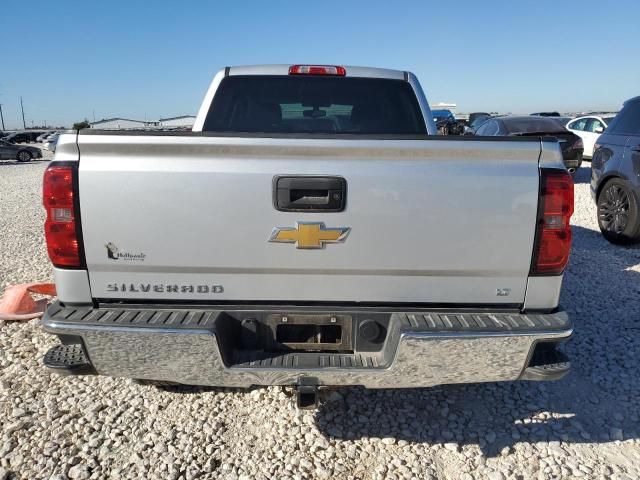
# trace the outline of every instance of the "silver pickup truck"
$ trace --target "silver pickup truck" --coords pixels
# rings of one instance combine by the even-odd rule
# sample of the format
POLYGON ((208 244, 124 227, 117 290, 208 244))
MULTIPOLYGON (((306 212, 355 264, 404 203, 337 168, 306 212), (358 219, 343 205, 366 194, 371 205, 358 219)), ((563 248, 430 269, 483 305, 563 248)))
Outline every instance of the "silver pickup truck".
POLYGON ((300 405, 312 405, 319 385, 362 385, 369 388, 401 388, 472 382, 560 379, 569 369, 569 361, 556 345, 572 335, 572 322, 558 306, 563 273, 570 252, 573 187, 556 140, 539 138, 457 137, 437 136, 427 100, 415 76, 409 72, 348 66, 274 65, 224 68, 214 78, 191 131, 99 131, 87 129, 60 136, 55 158, 44 174, 47 246, 54 268, 58 299, 45 314, 43 328, 62 339, 43 359, 46 366, 70 374, 95 374, 187 384, 219 386, 289 385, 298 388, 300 405))

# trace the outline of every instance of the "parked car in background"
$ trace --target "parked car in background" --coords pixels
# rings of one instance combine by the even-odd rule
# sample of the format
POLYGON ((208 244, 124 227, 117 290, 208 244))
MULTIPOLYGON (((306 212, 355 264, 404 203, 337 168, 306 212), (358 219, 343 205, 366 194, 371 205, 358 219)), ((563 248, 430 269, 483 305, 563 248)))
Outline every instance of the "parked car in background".
POLYGON ((566 125, 575 117, 565 116, 562 116, 558 117, 553 117, 553 119, 562 124, 566 129, 566 125))
POLYGON ((35 142, 38 136, 42 134, 42 131, 23 131, 21 132, 15 132, 10 134, 3 138, 5 140, 11 143, 28 143, 35 142))
POLYGON ((555 111, 551 111, 553 112, 543 112, 531 113, 530 116, 534 116, 551 117, 559 117, 561 116, 559 112, 555 111))
POLYGON ((503 116, 501 117, 494 117, 485 121, 478 129, 475 135, 484 136, 552 136, 557 138, 561 147, 564 163, 567 169, 572 173, 581 166, 583 153, 583 143, 581 138, 573 133, 566 130, 562 124, 551 117, 537 116, 503 116))
POLYGON ((51 140, 54 136, 59 135, 59 132, 53 131, 55 132, 51 132, 43 137, 42 139, 42 143, 45 143, 51 140))
POLYGON ((444 109, 442 110, 432 110, 432 115, 438 130, 438 134, 445 135, 461 135, 464 130, 463 124, 457 120, 454 114, 449 110, 444 109))
POLYGON ((469 123, 465 128, 464 133, 466 135, 474 135, 477 130, 487 119, 491 118, 491 114, 471 114, 469 123), (472 115, 474 119, 471 119, 472 115))
POLYGON ((470 125, 479 118, 484 118, 489 117, 492 115, 490 113, 486 112, 473 112, 469 114, 468 120, 468 124, 470 125))
POLYGON ((605 130, 609 124, 614 119, 615 115, 610 115, 604 116, 590 115, 576 118, 567 124, 566 128, 582 138, 584 146, 584 157, 588 158, 592 158, 593 154, 594 146, 598 138, 605 130))
POLYGON ((55 153, 57 143, 60 133, 55 134, 48 137, 47 138, 43 146, 47 150, 51 151, 55 153))
POLYGON ((37 138, 45 132, 39 131, 25 131, 24 133, 26 134, 28 139, 27 141, 28 143, 33 142, 37 142, 37 138))
POLYGON ((0 159, 4 160, 11 159, 15 159, 22 162, 28 162, 35 158, 42 158, 42 151, 38 148, 30 146, 15 145, 4 140, 0 140, 0 159))
POLYGON ((592 160, 591 191, 597 205, 598 224, 603 235, 608 241, 617 244, 636 243, 640 241, 640 96, 626 101, 623 108, 607 126, 595 143, 592 160))
POLYGON ((25 132, 16 132, 10 134, 3 138, 6 142, 13 144, 24 143, 28 143, 31 141, 31 137, 25 132))
POLYGON ((46 138, 51 135, 55 133, 55 131, 48 131, 43 133, 36 138, 36 142, 43 143, 44 143, 46 138))

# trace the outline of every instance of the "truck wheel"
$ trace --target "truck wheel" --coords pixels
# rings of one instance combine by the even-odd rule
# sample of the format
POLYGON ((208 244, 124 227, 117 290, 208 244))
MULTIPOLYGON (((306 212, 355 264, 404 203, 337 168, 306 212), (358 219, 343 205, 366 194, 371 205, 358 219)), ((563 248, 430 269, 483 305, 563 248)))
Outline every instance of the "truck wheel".
POLYGON ((17 160, 21 162, 28 162, 32 160, 33 156, 30 151, 23 150, 18 152, 17 156, 17 160))
POLYGON ((597 201, 598 223, 603 236, 611 243, 623 245, 640 242, 640 215, 638 198, 622 179, 614 178, 606 183, 599 195, 597 201))

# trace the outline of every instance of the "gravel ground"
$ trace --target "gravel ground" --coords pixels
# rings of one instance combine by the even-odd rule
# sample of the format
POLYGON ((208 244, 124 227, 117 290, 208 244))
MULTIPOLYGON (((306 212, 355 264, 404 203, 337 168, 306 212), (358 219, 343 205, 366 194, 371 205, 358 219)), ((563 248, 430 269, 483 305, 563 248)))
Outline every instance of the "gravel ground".
MULTIPOLYGON (((52 375, 40 365, 44 352, 57 341, 40 330, 38 321, 0 324, 0 478, 41 479, 133 478, 154 479, 253 478, 266 479, 333 478, 356 479, 386 478, 507 479, 587 478, 640 479, 640 376, 640 336, 640 249, 611 246, 599 235, 589 191, 589 164, 577 173, 573 255, 565 280, 561 303, 576 318, 575 338, 565 347, 575 364, 571 375, 556 383, 511 383, 455 386, 399 391, 368 391, 358 388, 344 388, 323 394, 323 403, 316 412, 301 412, 279 387, 248 391, 184 388, 170 391, 137 385, 128 380, 98 377, 72 378, 52 375)), ((41 232, 40 181, 46 162, 23 164, 0 161, 0 284, 51 279, 41 232)))

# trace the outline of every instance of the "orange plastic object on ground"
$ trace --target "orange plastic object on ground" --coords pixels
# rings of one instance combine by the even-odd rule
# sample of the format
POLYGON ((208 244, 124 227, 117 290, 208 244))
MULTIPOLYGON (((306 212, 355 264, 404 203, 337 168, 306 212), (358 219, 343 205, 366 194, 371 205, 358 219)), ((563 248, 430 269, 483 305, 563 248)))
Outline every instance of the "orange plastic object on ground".
POLYGON ((30 293, 52 296, 56 295, 55 285, 50 283, 32 283, 30 284, 11 285, 6 288, 3 296, 0 300, 0 320, 28 320, 39 317, 44 313, 48 303, 48 299, 34 300, 30 293))

